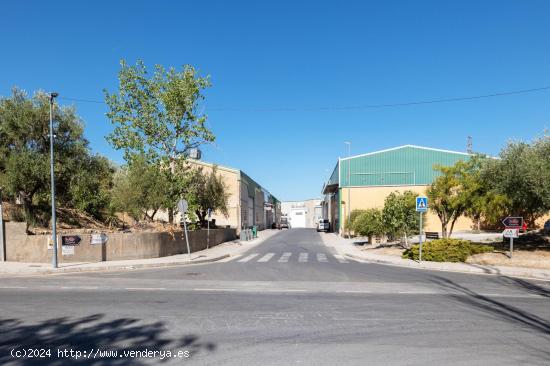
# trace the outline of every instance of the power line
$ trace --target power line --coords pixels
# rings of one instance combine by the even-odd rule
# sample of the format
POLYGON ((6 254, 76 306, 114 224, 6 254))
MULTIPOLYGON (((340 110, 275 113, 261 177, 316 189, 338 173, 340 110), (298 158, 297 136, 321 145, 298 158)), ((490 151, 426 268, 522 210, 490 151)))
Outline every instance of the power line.
MULTIPOLYGON (((380 104, 355 105, 345 106, 329 106, 308 108, 290 107, 276 107, 272 108, 262 107, 219 107, 209 108, 210 111, 240 111, 263 112, 281 112, 304 111, 326 111, 333 110, 337 111, 346 110, 355 110, 368 109, 387 108, 419 105, 465 101, 513 95, 530 93, 542 91, 550 90, 550 86, 544 86, 542 87, 501 92, 489 94, 470 96, 426 100, 380 104)), ((59 99, 78 102, 100 104, 107 104, 103 101, 59 96, 59 99)))

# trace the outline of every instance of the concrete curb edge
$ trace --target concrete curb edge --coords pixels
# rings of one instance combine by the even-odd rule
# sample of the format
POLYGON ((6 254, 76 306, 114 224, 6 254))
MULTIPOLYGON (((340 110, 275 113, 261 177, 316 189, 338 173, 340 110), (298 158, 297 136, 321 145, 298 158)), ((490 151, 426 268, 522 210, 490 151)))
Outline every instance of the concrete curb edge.
POLYGON ((188 262, 179 261, 175 262, 155 263, 150 263, 118 265, 100 267, 70 268, 62 268, 55 270, 50 270, 31 272, 0 272, 0 275, 12 275, 21 276, 28 275, 30 276, 41 275, 60 274, 69 273, 96 272, 109 271, 117 271, 141 269, 171 267, 193 265, 214 262, 230 257, 230 254, 225 254, 220 256, 211 258, 188 262))
POLYGON ((344 255, 352 259, 363 262, 394 266, 398 267, 418 269, 427 270, 460 273, 483 275, 502 276, 526 278, 538 280, 550 281, 550 275, 542 274, 541 275, 530 273, 519 273, 505 269, 503 273, 500 269, 495 269, 491 272, 487 272, 488 268, 484 269, 480 268, 463 269, 443 268, 435 268, 428 266, 423 266, 415 262, 410 264, 406 263, 397 263, 387 260, 372 258, 366 258, 345 252, 344 255))

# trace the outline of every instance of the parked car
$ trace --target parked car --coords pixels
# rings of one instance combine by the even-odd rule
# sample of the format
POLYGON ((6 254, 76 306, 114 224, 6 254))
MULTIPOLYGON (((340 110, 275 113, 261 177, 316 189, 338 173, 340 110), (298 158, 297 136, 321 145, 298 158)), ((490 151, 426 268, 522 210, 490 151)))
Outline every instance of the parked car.
POLYGON ((546 233, 550 234, 550 220, 547 220, 544 225, 543 229, 546 233))
POLYGON ((283 228, 290 229, 290 225, 289 218, 286 216, 282 216, 280 220, 279 226, 279 230, 281 230, 283 228))
POLYGON ((317 228, 316 226, 317 232, 323 231, 326 232, 328 232, 330 231, 330 223, 328 219, 320 219, 317 223, 317 228))

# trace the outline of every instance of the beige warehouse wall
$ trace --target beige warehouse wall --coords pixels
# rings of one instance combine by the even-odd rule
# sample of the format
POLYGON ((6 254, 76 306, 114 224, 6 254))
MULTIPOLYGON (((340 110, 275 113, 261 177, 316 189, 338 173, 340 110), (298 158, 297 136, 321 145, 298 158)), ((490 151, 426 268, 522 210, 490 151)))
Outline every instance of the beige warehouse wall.
MULTIPOLYGON (((240 228, 240 207, 239 196, 240 174, 238 170, 229 169, 224 167, 218 166, 216 174, 221 175, 230 195, 228 201, 228 217, 225 217, 221 212, 214 212, 211 217, 216 220, 216 224, 220 226, 224 226, 228 225, 235 228, 240 228)), ((212 164, 189 160, 188 163, 195 167, 202 167, 204 174, 210 174, 213 168, 212 164)), ((155 217, 156 220, 168 221, 168 215, 166 211, 159 211, 155 217)), ((180 220, 181 216, 177 214, 175 219, 180 220)))
MULTIPOLYGON (((377 208, 382 209, 384 206, 384 200, 390 193, 395 191, 402 192, 410 190, 420 195, 425 195, 428 186, 383 186, 379 187, 362 187, 342 188, 341 193, 341 198, 342 202, 348 202, 348 189, 350 190, 351 210, 358 209, 377 208)), ((425 231, 441 232, 441 223, 437 215, 430 211, 424 215, 425 225, 425 231)), ((454 231, 462 231, 474 229, 473 221, 466 217, 461 217, 455 222, 454 231)), ((343 229, 348 215, 347 204, 343 203, 340 211, 343 229)))

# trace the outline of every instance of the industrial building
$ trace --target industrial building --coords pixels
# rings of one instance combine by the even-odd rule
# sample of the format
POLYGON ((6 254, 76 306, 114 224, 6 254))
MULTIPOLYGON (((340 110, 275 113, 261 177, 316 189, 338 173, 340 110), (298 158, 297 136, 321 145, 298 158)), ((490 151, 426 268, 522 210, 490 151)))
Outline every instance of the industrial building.
MULTIPOLYGON (((449 166, 454 165, 457 161, 469 159, 470 154, 466 153, 411 145, 407 145, 339 159, 331 175, 324 185, 322 191, 324 198, 322 203, 323 211, 323 218, 330 219, 331 227, 337 232, 342 233, 348 213, 356 209, 383 208, 385 199, 391 192, 411 190, 419 195, 425 195, 428 187, 439 174, 434 168, 435 165, 449 166)), ((430 211, 425 214, 426 221, 425 226, 426 231, 441 232, 440 219, 430 211)), ((454 227, 455 231, 466 230, 471 230, 473 225, 472 221, 465 217, 460 217, 454 227)))
POLYGON ((298 201, 283 201, 281 204, 281 214, 288 217, 292 228, 315 228, 318 220, 322 218, 322 208, 320 199, 308 199, 310 200, 298 201))
MULTIPOLYGON (((237 229, 237 233, 243 228, 248 228, 256 225, 259 231, 270 227, 279 222, 281 211, 281 204, 279 200, 273 196, 270 192, 255 181, 241 170, 192 159, 188 159, 187 162, 192 168, 201 168, 204 174, 209 174, 215 166, 218 174, 222 176, 230 195, 228 201, 228 217, 218 212, 213 212, 211 219, 214 219, 217 226, 229 226, 237 229)), ((164 212, 157 214, 158 218, 167 221, 167 214, 164 212)))

